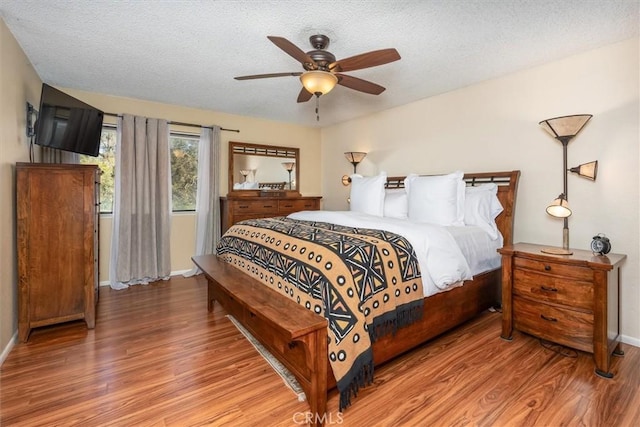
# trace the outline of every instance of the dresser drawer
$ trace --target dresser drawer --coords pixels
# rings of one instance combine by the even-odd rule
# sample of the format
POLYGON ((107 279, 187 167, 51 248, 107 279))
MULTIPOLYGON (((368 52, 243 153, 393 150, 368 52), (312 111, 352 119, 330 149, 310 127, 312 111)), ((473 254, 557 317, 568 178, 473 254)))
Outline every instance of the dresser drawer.
POLYGON ((513 319, 515 328, 541 338, 584 351, 593 353, 593 326, 594 318, 592 314, 560 308, 539 302, 513 296, 513 319))
POLYGON ((242 221, 246 220, 255 219, 266 218, 270 218, 278 216, 279 215, 274 213, 268 214, 270 213, 265 213, 259 212, 261 213, 245 214, 247 215, 239 214, 234 216, 234 222, 230 225, 236 224, 242 221))
POLYGON ((245 213, 250 213, 269 214, 278 215, 278 201, 271 199, 269 200, 234 200, 231 206, 235 215, 241 215, 245 213))
POLYGON ((593 304, 594 298, 592 282, 586 282, 568 278, 561 276, 554 276, 540 273, 526 269, 516 269, 514 272, 513 283, 513 290, 514 294, 522 296, 531 299, 560 304, 591 312, 593 312, 593 304))
POLYGON ((319 206, 318 200, 310 199, 297 199, 293 200, 278 200, 278 213, 282 215, 286 215, 295 212, 307 210, 318 210, 319 206))
POLYGON ((523 268, 538 272, 560 276, 576 280, 593 281, 593 272, 590 268, 553 262, 540 261, 526 258, 516 257, 514 260, 514 266, 516 269, 523 268))

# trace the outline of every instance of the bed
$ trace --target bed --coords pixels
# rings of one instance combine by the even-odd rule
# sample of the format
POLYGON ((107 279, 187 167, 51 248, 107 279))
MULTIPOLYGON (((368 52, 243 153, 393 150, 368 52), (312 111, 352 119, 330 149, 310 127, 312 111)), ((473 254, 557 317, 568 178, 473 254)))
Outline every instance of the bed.
MULTIPOLYGON (((295 302, 295 298, 288 298, 267 286, 260 279, 252 277, 241 270, 222 260, 222 256, 206 255, 194 257, 194 261, 204 273, 208 282, 208 310, 213 311, 215 300, 219 303, 260 341, 295 375, 305 392, 314 418, 321 420, 326 409, 327 391, 338 384, 329 360, 331 342, 332 324, 323 317, 295 302)), ((500 302, 500 288, 501 272, 498 266, 483 272, 474 271, 473 279, 420 299, 418 316, 410 314, 410 320, 390 333, 380 334, 370 343, 372 363, 370 371, 364 368, 365 378, 360 378, 357 385, 347 393, 341 393, 341 408, 348 405, 350 395, 357 391, 358 385, 364 385, 373 375, 373 368, 465 322, 484 310, 500 302)), ((468 173, 463 178, 468 188, 489 184, 497 186, 497 196, 503 209, 494 221, 505 245, 512 243, 514 213, 519 171, 468 173)), ((404 188, 405 177, 388 177, 385 187, 389 190, 404 188)), ((398 303, 407 313, 415 313, 415 300, 398 303)), ((455 241, 464 241, 470 237, 460 232, 455 241)), ((290 226, 285 220, 276 226, 290 226)))

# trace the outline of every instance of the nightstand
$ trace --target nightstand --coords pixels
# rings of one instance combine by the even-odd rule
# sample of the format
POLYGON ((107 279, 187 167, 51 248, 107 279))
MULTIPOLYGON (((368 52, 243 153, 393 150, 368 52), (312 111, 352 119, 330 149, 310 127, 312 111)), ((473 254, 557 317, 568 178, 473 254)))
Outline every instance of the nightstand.
POLYGON ((573 255, 552 255, 540 252, 546 246, 524 243, 519 243, 497 250, 502 256, 502 296, 503 300, 502 339, 511 340, 513 329, 556 343, 594 354, 596 374, 608 378, 614 377, 610 370, 610 359, 612 354, 620 355, 619 311, 620 267, 627 255, 615 254, 600 256, 584 250, 573 250, 573 255))

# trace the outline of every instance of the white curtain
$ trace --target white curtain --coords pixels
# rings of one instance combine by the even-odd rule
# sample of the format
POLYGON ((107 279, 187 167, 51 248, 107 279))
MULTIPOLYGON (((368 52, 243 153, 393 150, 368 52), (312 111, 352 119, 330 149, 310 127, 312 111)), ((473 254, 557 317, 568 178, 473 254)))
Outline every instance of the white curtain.
MULTIPOLYGON (((215 248, 219 240, 220 236, 219 195, 220 197, 219 178, 220 145, 220 127, 214 125, 211 129, 202 127, 198 148, 198 166, 196 212, 196 240, 195 255, 211 254, 215 252, 215 248)), ((189 277, 199 273, 199 269, 195 267, 183 276, 189 277)))
POLYGON ((167 280, 170 275, 171 174, 169 150, 169 127, 166 120, 154 119, 129 115, 123 115, 118 121, 117 133, 114 205, 113 209, 114 215, 110 267, 110 286, 115 289, 123 289, 135 284, 144 284, 161 279, 167 280))

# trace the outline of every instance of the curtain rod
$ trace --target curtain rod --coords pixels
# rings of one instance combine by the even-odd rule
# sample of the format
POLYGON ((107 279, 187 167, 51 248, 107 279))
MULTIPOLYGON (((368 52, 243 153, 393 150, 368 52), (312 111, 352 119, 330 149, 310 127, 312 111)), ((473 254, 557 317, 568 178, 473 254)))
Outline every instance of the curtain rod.
MULTIPOLYGON (((197 124, 182 122, 169 121, 168 123, 171 124, 182 126, 196 127, 200 127, 209 129, 213 129, 212 128, 211 126, 206 126, 197 124)), ((241 131, 238 129, 234 129, 220 128, 221 131, 226 131, 235 132, 239 133, 241 131)), ((106 115, 116 117, 122 117, 122 115, 113 113, 105 112, 103 113, 106 115)))

